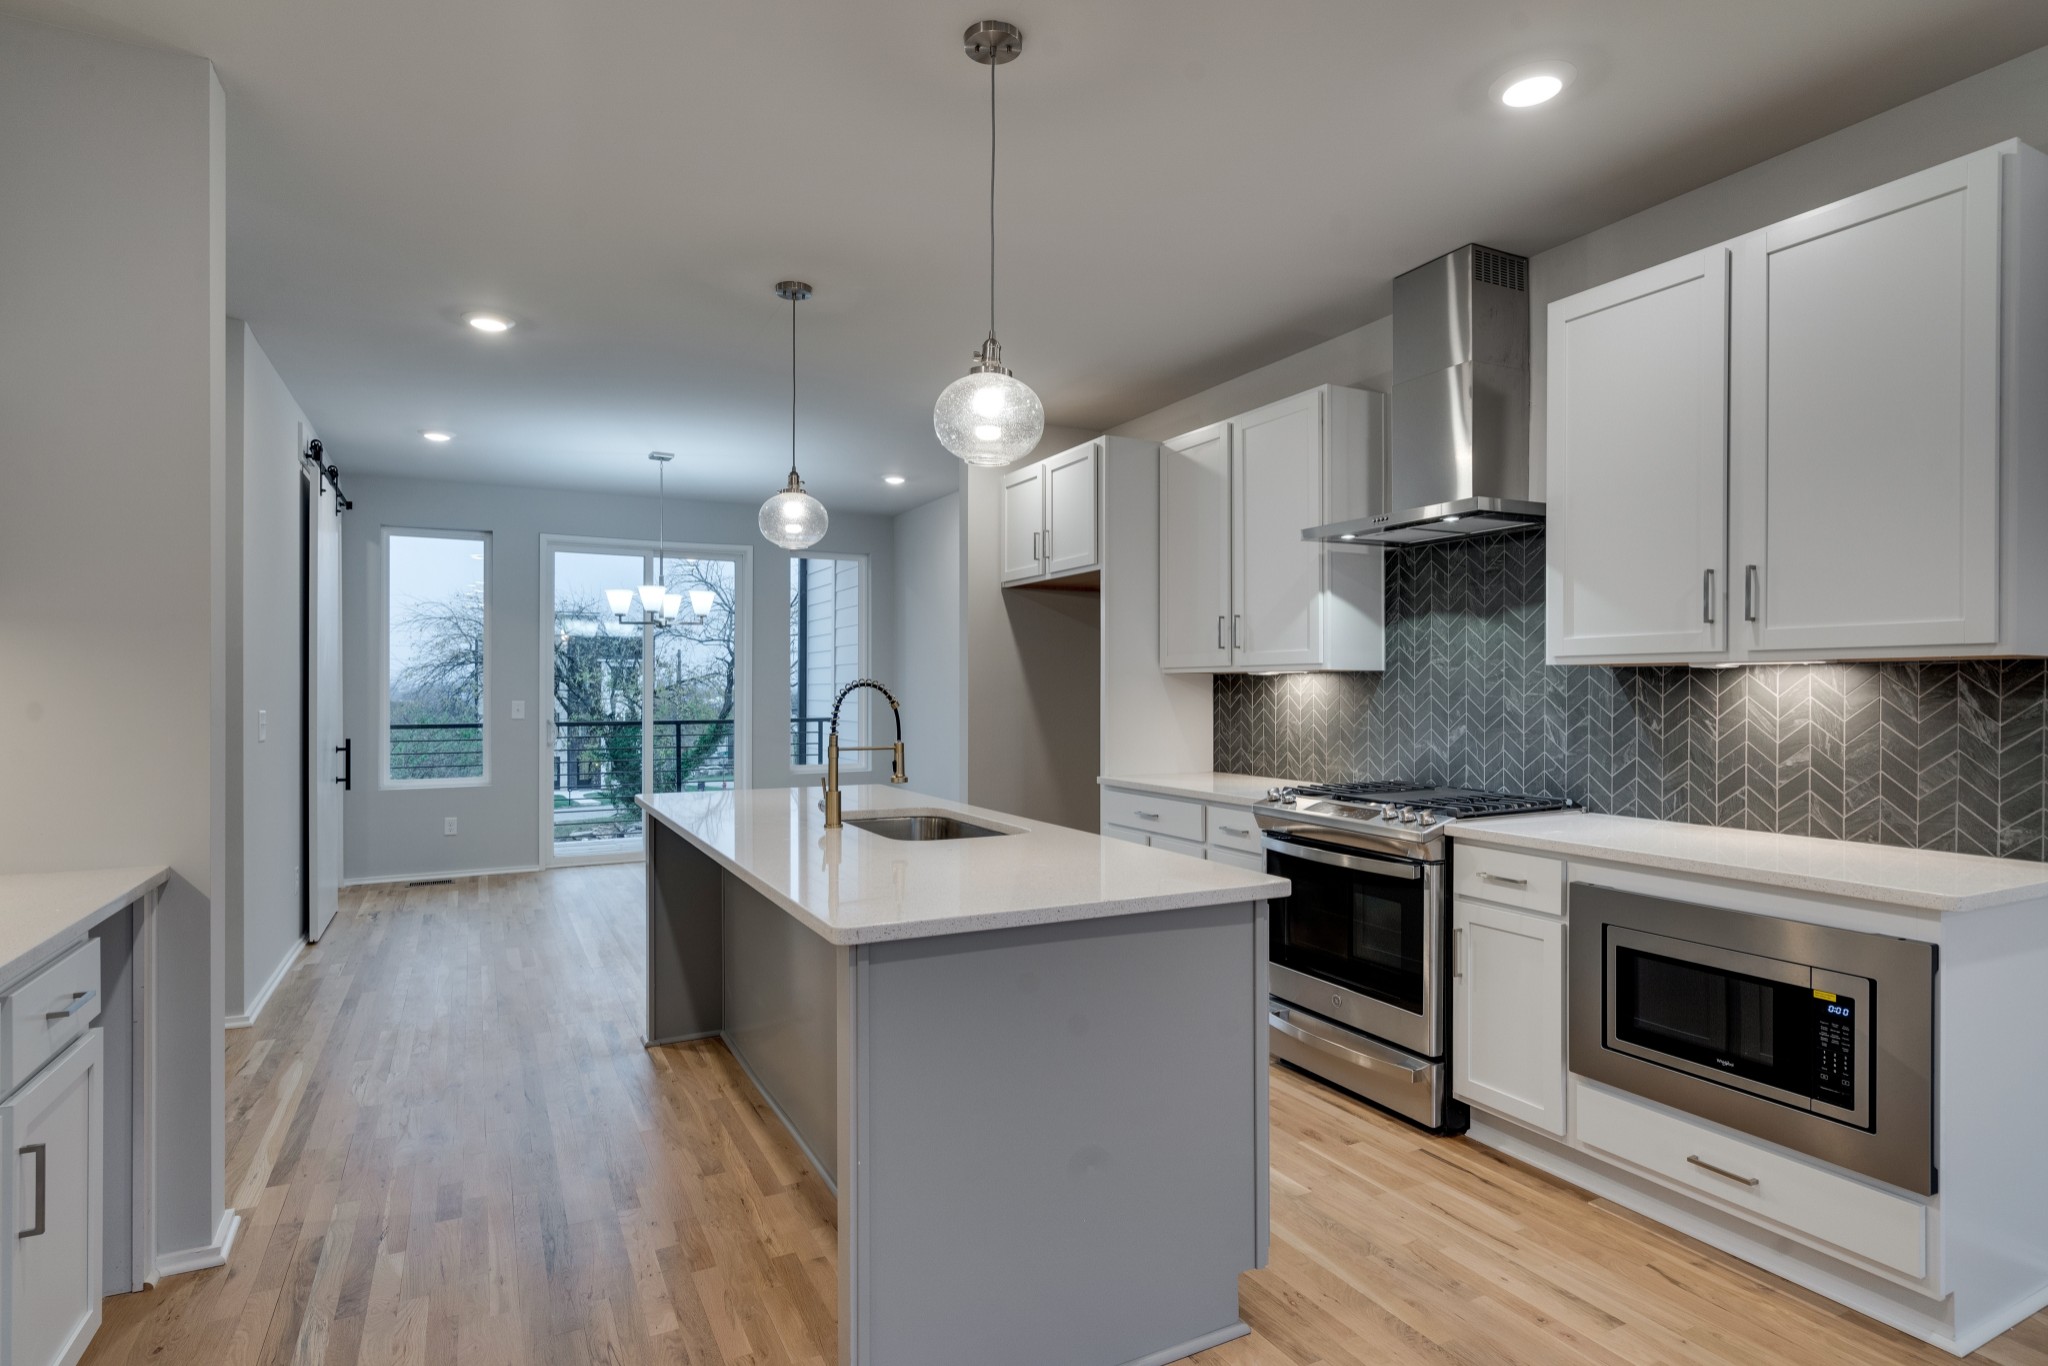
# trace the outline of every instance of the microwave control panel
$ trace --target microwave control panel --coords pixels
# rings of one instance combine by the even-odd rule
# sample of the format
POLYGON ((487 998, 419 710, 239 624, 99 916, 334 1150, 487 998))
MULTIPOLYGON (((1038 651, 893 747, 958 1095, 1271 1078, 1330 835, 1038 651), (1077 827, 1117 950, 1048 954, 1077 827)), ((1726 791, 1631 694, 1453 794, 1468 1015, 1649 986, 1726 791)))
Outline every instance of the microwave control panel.
POLYGON ((1854 1081, 1856 1069, 1855 1026, 1856 1001, 1851 997, 1814 988, 1812 995, 1814 1030, 1813 1098, 1817 1102, 1846 1109, 1855 1108, 1854 1081))

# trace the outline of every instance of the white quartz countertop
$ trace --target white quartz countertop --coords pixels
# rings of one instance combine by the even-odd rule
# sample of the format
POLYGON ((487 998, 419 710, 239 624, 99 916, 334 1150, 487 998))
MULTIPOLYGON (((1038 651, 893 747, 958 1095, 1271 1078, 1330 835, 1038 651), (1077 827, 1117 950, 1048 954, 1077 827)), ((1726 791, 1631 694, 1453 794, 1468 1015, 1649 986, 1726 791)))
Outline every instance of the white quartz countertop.
POLYGON ((848 825, 826 830, 817 786, 656 795, 638 799, 651 815, 835 945, 848 945, 1278 898, 1289 892, 1284 879, 936 798, 886 784, 844 788, 843 816, 919 811, 952 815, 1011 833, 991 837, 925 842, 896 840, 848 825))
POLYGON ((1098 781, 1101 786, 1198 800, 1247 808, 1264 799, 1271 788, 1298 785, 1298 780, 1265 776, 1209 772, 1155 775, 1101 776, 1098 781))
POLYGON ((1449 827, 1449 835, 1459 841, 1647 867, 1939 912, 1961 912, 2048 898, 2048 863, 1576 812, 1460 820, 1449 827))
POLYGON ((0 989, 35 970, 82 934, 169 879, 168 867, 142 867, 0 876, 0 989))

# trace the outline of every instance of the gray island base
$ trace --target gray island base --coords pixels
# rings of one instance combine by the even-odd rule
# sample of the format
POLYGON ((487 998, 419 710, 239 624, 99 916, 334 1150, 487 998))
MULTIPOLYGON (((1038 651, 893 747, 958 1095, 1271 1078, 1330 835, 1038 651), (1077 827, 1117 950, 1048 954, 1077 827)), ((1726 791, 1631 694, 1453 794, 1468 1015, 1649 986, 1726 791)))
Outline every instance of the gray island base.
POLYGON ((852 825, 826 830, 813 793, 789 788, 646 798, 650 1046, 721 1035, 837 1194, 841 1366, 1159 1366, 1243 1335, 1236 1281, 1267 1258, 1266 899, 1285 894, 1286 881, 887 788, 849 789, 847 819, 886 810, 945 811, 1004 831, 1000 836, 933 842, 895 841, 852 825))

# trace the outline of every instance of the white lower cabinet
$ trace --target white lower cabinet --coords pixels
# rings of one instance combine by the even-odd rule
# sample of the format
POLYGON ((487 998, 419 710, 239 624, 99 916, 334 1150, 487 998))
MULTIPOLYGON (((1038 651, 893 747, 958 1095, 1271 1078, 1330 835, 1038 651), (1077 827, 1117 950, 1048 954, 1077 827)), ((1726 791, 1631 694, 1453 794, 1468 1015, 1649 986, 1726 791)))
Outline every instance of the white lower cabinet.
POLYGON ((101 1323, 103 1190, 102 1157, 103 1099, 101 1031, 87 1032, 0 1104, 0 1155, 6 1163, 0 1186, 0 1223, 8 1232, 0 1238, 0 1323, 6 1326, 0 1345, 0 1366, 74 1366, 101 1323))
POLYGON ((1265 871, 1265 857, 1256 821, 1249 808, 1162 795, 1156 792, 1107 786, 1102 788, 1102 835, 1253 871, 1265 871))
POLYGON ((1566 1132, 1564 960, 1564 922, 1556 916, 1498 906, 1460 897, 1453 905, 1453 1093, 1456 1098, 1558 1136, 1566 1132))

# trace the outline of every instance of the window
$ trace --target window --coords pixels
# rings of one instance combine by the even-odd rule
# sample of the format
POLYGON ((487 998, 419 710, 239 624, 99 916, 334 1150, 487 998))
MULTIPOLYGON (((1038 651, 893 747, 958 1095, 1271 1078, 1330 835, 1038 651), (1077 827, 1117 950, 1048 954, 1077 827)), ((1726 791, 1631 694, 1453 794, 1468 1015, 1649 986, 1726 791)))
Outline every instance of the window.
POLYGON ((486 708, 488 537, 482 533, 390 531, 385 535, 386 605, 385 782, 395 784, 429 783, 474 784, 486 779, 486 708))
MULTIPOLYGON (((794 557, 790 563, 791 746, 794 767, 823 766, 834 698, 841 687, 866 675, 865 568, 863 557, 794 557)), ((850 699, 841 719, 841 745, 867 744, 862 720, 867 710, 867 698, 850 699)), ((868 755, 853 755, 842 762, 843 768, 866 769, 868 755)))

